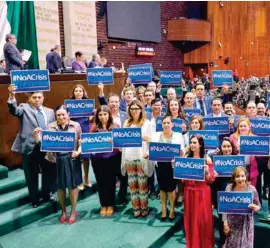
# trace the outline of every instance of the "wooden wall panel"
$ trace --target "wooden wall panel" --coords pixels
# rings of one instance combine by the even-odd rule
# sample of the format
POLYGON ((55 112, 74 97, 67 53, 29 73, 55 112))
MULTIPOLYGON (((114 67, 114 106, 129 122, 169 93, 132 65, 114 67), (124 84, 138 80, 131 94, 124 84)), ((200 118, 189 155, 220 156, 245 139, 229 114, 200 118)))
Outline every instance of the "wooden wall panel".
MULTIPOLYGON (((7 105, 8 95, 8 85, 10 84, 10 80, 9 76, 0 76, 0 113, 1 111, 0 120, 0 164, 4 165, 10 168, 18 167, 21 163, 21 155, 10 150, 17 133, 19 129, 19 119, 9 114, 7 105)), ((75 84, 82 84, 85 88, 88 94, 89 98, 96 100, 96 106, 99 106, 98 99, 98 86, 88 86, 85 74, 62 74, 56 75, 50 74, 51 85, 51 91, 45 92, 44 93, 45 100, 44 103, 45 106, 55 109, 59 105, 63 104, 64 100, 70 98, 70 95, 75 84)), ((126 77, 126 73, 114 73, 114 85, 106 85, 104 93, 106 97, 111 92, 113 92, 120 95, 124 85, 126 77)), ((27 93, 16 93, 16 98, 19 103, 27 102, 27 93)))
POLYGON ((211 41, 211 25, 208 21, 191 19, 180 19, 178 20, 169 20, 168 23, 168 40, 171 41, 211 41))
POLYGON ((270 2, 261 1, 255 2, 227 2, 223 1, 224 7, 220 7, 219 2, 208 2, 208 20, 212 26, 212 39, 211 43, 197 49, 184 55, 184 64, 203 63, 213 61, 219 67, 209 67, 209 72, 214 69, 233 69, 237 68, 240 76, 247 77, 254 73, 259 76, 262 76, 269 73, 270 47, 270 2), (230 56, 230 61, 228 65, 224 64, 224 59, 230 56), (222 43, 221 47, 217 44, 222 43))

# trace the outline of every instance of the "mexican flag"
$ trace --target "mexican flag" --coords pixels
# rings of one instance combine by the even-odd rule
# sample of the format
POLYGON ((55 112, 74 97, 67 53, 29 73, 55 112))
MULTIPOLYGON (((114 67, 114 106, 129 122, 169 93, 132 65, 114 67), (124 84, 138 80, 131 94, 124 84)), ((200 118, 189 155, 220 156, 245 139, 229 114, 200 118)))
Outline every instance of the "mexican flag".
POLYGON ((36 29, 35 19, 34 2, 32 1, 0 1, 0 25, 1 29, 0 34, 0 59, 4 58, 3 57, 3 47, 5 43, 5 36, 10 33, 15 34, 17 39, 17 48, 22 49, 31 50, 32 54, 28 62, 28 69, 39 69, 38 56, 36 29))

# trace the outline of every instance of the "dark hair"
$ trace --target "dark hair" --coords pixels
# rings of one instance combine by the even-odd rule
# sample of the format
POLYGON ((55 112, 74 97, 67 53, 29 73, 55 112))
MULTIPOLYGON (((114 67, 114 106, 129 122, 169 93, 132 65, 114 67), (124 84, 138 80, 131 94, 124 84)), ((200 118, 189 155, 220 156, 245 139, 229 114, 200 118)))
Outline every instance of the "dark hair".
POLYGON ((55 48, 51 48, 50 51, 51 52, 55 51, 55 48))
POLYGON ((172 116, 172 114, 170 110, 170 104, 172 101, 176 101, 177 102, 179 107, 178 114, 178 115, 180 118, 185 120, 186 119, 186 115, 184 113, 181 105, 179 101, 175 98, 168 101, 166 116, 167 115, 172 116))
POLYGON ((75 53, 75 57, 76 59, 79 55, 80 58, 83 54, 82 52, 78 51, 76 52, 75 53))
POLYGON ((224 102, 223 106, 224 108, 226 104, 230 104, 233 105, 233 103, 229 101, 225 103, 224 102))
POLYGON ((83 91, 83 95, 82 99, 89 99, 89 98, 85 89, 84 86, 80 84, 76 84, 73 88, 72 90, 72 94, 70 98, 72 99, 76 99, 74 93, 75 89, 77 88, 81 88, 83 91))
POLYGON ((69 112, 68 108, 64 105, 60 105, 56 107, 55 112, 55 113, 59 110, 66 110, 67 113, 69 113, 69 112))
POLYGON ((204 88, 205 90, 205 88, 204 84, 200 83, 197 83, 195 87, 195 91, 196 90, 198 86, 203 86, 204 88))
POLYGON ((211 101, 211 106, 213 103, 213 101, 217 100, 221 102, 222 105, 222 99, 218 97, 214 97, 211 101))
POLYGON ((108 97, 108 102, 109 102, 111 97, 118 97, 119 98, 119 102, 120 102, 120 98, 119 95, 118 95, 114 93, 110 93, 108 97))
POLYGON ((147 88, 144 92, 144 96, 146 92, 151 92, 153 96, 155 95, 153 91, 148 89, 147 88))
POLYGON ((43 95, 44 95, 43 92, 44 91, 36 91, 34 92, 29 92, 28 94, 30 98, 33 94, 39 93, 43 95))
POLYGON ((151 101, 151 106, 158 102, 161 102, 161 99, 160 98, 156 98, 151 101))
POLYGON ((107 123, 106 128, 108 131, 112 130, 113 126, 113 118, 110 110, 108 106, 106 105, 100 105, 102 106, 98 107, 95 115, 95 119, 94 124, 95 122, 95 127, 94 131, 98 131, 99 129, 103 129, 103 127, 101 121, 100 121, 98 116, 100 112, 105 112, 109 114, 109 118, 107 123))
POLYGON ((235 146, 229 138, 230 137, 224 137, 220 145, 219 150, 220 150, 218 154, 219 155, 223 155, 222 149, 222 145, 224 141, 229 142, 231 144, 232 150, 232 154, 230 155, 236 155, 238 154, 237 150, 235 146))
POLYGON ((6 60, 2 59, 0 60, 0 64, 1 64, 6 60))
MULTIPOLYGON (((198 141, 200 146, 200 158, 204 158, 205 156, 205 150, 203 137, 200 135, 192 135, 190 138, 190 143, 193 138, 197 138, 198 141)), ((188 156, 186 157, 192 157, 194 156, 194 152, 189 149, 188 156)))

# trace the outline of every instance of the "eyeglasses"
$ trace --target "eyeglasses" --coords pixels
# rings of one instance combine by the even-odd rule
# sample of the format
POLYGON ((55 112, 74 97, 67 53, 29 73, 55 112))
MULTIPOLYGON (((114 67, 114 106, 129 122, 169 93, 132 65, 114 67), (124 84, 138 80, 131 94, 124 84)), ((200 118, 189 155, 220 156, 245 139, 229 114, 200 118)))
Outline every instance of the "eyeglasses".
POLYGON ((141 108, 130 108, 130 111, 137 111, 141 110, 141 108))

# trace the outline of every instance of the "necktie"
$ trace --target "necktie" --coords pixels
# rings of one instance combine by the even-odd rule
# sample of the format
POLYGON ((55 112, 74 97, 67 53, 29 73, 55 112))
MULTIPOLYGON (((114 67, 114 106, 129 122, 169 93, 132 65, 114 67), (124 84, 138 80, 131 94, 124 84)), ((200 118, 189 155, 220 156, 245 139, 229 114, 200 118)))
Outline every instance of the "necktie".
POLYGON ((200 107, 202 115, 205 116, 206 113, 205 112, 203 102, 202 100, 199 100, 200 107))
POLYGON ((39 127, 40 127, 44 130, 46 130, 46 125, 45 118, 41 110, 41 108, 37 108, 37 121, 39 125, 39 127))

